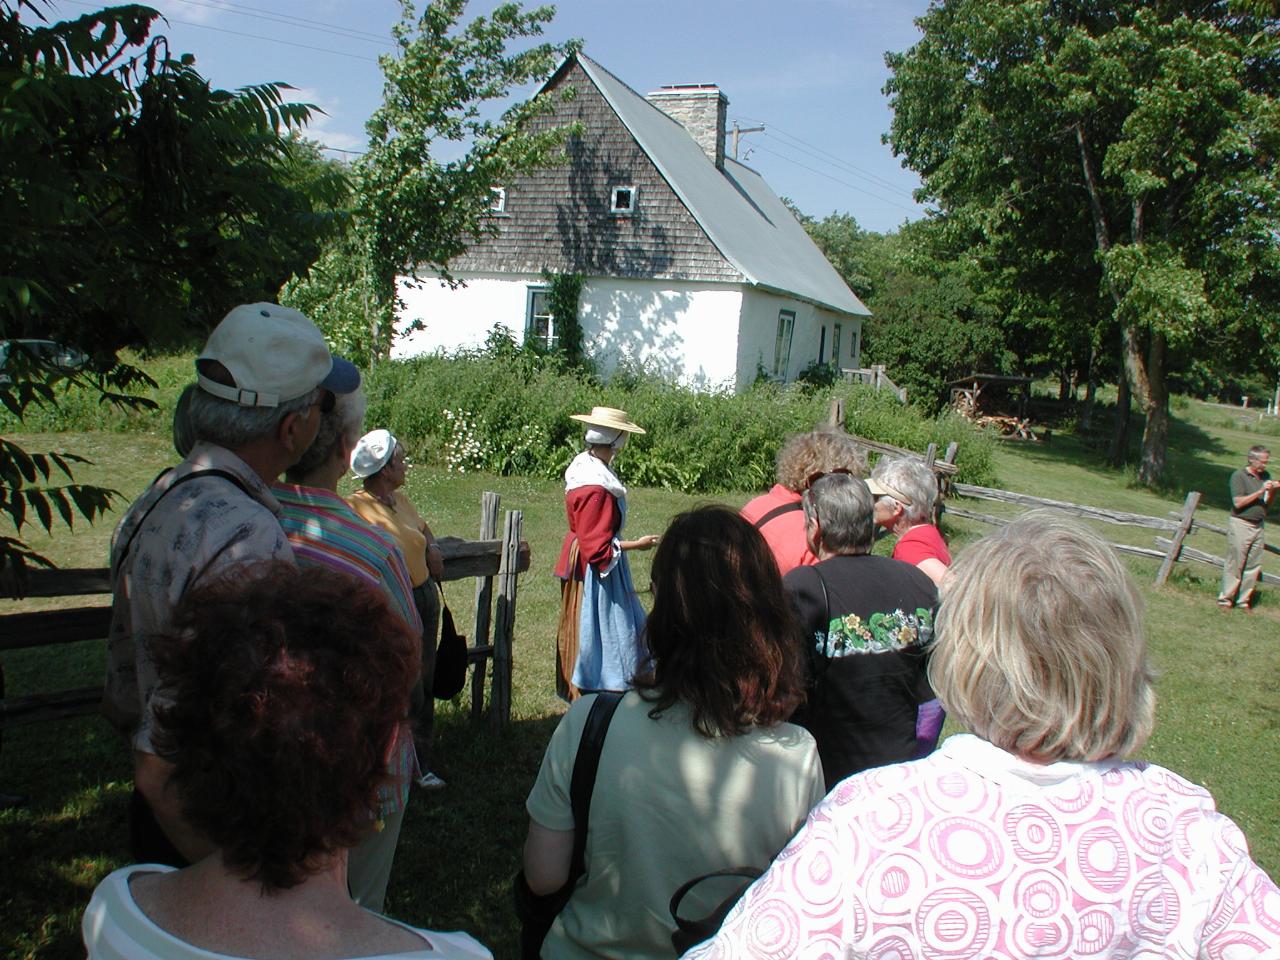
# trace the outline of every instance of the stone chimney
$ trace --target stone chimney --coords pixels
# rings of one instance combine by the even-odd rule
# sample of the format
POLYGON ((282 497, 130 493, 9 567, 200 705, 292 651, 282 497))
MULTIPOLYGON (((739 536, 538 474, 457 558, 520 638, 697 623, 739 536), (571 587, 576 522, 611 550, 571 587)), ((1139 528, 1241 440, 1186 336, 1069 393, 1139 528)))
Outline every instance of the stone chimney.
POLYGON ((724 168, 727 98, 714 83, 664 86, 646 95, 646 100, 683 125, 719 170, 724 168))

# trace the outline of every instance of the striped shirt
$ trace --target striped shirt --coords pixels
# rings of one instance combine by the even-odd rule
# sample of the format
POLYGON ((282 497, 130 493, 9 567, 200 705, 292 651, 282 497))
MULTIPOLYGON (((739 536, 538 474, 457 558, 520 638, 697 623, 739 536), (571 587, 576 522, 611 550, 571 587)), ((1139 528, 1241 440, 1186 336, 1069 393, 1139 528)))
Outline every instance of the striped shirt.
MULTIPOLYGON (((323 566, 379 587, 386 596, 391 606, 409 626, 415 636, 422 636, 422 623, 412 596, 412 588, 404 559, 392 538, 360 518, 337 493, 326 489, 278 482, 271 490, 281 507, 279 520, 299 566, 323 566)), ((409 783, 417 764, 411 736, 405 727, 401 732, 390 766, 395 782, 381 789, 381 813, 386 816, 403 809, 407 799, 409 783)))

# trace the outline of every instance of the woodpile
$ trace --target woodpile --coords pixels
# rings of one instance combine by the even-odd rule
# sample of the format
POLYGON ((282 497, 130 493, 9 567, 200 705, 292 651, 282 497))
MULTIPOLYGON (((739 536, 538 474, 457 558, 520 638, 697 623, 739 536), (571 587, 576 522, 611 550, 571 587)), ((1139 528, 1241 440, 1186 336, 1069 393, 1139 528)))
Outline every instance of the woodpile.
POLYGON ((1034 433, 1029 419, 1010 415, 992 414, 984 414, 977 411, 972 394, 967 391, 957 391, 952 406, 955 412, 981 429, 992 428, 1002 437, 1039 442, 1039 437, 1034 433))

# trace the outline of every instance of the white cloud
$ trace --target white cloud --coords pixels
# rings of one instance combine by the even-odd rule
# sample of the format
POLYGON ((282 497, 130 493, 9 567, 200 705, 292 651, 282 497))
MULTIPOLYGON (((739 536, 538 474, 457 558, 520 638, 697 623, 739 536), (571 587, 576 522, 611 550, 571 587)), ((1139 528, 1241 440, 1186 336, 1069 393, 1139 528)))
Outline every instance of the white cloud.
POLYGON ((150 0, 149 5, 158 10, 171 21, 181 21, 199 24, 206 24, 216 21, 227 11, 213 0, 150 0))
POLYGON ((288 100, 313 104, 325 112, 313 111, 312 118, 305 131, 306 136, 326 146, 340 151, 363 150, 367 143, 363 133, 363 119, 346 117, 341 100, 327 97, 317 89, 309 87, 300 87, 289 93, 288 100))

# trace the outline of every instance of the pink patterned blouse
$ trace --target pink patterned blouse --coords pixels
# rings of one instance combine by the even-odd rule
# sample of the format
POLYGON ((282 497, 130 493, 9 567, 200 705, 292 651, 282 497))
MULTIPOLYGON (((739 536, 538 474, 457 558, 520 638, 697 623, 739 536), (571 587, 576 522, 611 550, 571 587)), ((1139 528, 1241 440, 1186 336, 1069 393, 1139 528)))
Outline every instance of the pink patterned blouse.
POLYGON ((944 960, 1050 958, 1067 960, 1280 958, 1280 889, 1250 858, 1243 833, 1217 810, 1208 792, 1155 765, 1123 762, 1031 764, 971 735, 957 735, 924 760, 868 770, 843 781, 812 812, 806 824, 730 914, 718 935, 685 955, 689 958, 851 958, 944 960))

